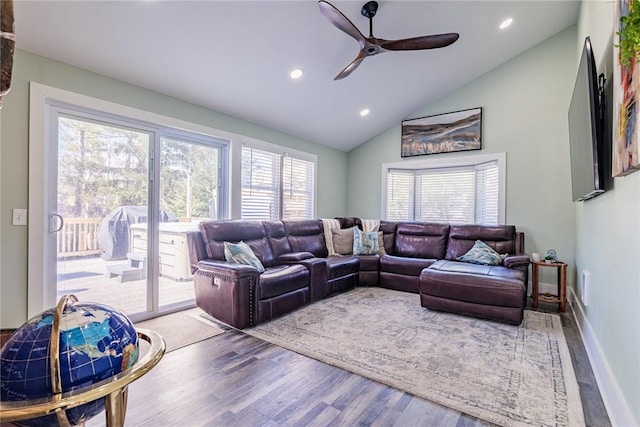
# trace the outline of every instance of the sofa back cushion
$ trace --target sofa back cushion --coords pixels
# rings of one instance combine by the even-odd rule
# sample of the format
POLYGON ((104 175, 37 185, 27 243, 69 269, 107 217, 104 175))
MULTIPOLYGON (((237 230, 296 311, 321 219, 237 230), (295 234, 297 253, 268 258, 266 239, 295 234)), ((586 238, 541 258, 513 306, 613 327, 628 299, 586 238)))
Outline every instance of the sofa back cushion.
POLYGON ((338 219, 340 223, 340 228, 344 229, 353 227, 357 227, 362 230, 363 229, 362 222, 361 218, 357 217, 336 217, 337 221, 338 219))
POLYGON ((263 221, 263 226, 272 251, 275 258, 277 258, 283 254, 292 252, 282 221, 263 221))
POLYGON ((474 245, 476 240, 480 240, 488 245, 500 254, 513 254, 517 252, 515 247, 516 237, 515 226, 496 226, 474 225, 451 225, 449 233, 446 255, 446 260, 454 260, 468 252, 474 245))
POLYGON ((321 220, 293 220, 289 221, 282 221, 286 232, 290 247, 292 252, 312 252, 314 256, 324 258, 328 256, 328 252, 325 241, 323 231, 323 225, 321 220))
POLYGON ((396 222, 381 220, 380 223, 379 231, 382 232, 382 241, 378 243, 380 248, 380 246, 384 247, 385 253, 392 255, 394 250, 394 244, 397 226, 399 224, 396 222))
POLYGON ((274 256, 268 241, 266 235, 262 222, 258 221, 236 220, 222 220, 220 221, 205 221, 200 223, 200 232, 209 258, 219 260, 225 260, 224 249, 224 242, 238 243, 239 241, 243 241, 248 244, 256 256, 265 267, 273 266, 274 262, 274 256))
POLYGON ((443 259, 446 253, 449 225, 447 224, 416 222, 400 222, 397 226, 396 231, 394 249, 393 255, 416 258, 433 259, 443 259))

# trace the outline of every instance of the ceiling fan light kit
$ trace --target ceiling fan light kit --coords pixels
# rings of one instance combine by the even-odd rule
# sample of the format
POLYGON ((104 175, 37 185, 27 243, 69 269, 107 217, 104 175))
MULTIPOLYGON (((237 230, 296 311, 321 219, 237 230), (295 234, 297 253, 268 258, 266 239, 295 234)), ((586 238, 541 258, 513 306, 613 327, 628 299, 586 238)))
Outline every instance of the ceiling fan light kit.
POLYGON ((449 33, 394 40, 390 40, 380 39, 373 36, 373 18, 376 14, 378 9, 378 3, 375 1, 370 1, 364 4, 361 10, 361 14, 365 17, 369 19, 369 37, 365 37, 351 21, 335 7, 325 0, 319 0, 318 4, 321 12, 334 26, 354 38, 358 43, 360 47, 360 51, 354 60, 343 69, 333 80, 343 79, 352 73, 366 57, 371 56, 389 51, 418 50, 441 48, 448 46, 456 41, 459 37, 459 33, 449 33))

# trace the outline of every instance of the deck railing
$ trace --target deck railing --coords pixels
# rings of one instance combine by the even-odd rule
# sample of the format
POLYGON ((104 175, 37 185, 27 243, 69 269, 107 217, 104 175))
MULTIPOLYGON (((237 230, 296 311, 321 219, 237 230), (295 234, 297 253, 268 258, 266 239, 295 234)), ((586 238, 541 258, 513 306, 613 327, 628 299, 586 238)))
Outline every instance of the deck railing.
POLYGON ((57 235, 57 254, 58 258, 62 258, 79 256, 96 255, 102 253, 98 243, 97 230, 101 220, 100 218, 64 218, 64 223, 63 227, 57 235))

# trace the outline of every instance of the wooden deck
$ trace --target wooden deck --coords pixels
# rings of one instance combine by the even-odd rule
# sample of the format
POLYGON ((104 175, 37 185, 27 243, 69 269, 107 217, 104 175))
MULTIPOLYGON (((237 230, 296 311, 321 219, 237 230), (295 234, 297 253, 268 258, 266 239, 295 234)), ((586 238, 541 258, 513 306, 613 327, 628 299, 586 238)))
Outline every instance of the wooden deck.
MULTIPOLYGON (((130 315, 136 313, 147 311, 147 291, 146 279, 121 281, 121 277, 108 274, 109 269, 129 266, 129 260, 105 261, 96 255, 71 259, 60 259, 57 264, 58 284, 57 292, 59 296, 66 294, 74 294, 82 302, 96 302, 114 307, 130 315)), ((185 301, 192 305, 195 298, 194 289, 192 280, 181 281, 161 276, 159 282, 159 299, 161 307, 185 301)))

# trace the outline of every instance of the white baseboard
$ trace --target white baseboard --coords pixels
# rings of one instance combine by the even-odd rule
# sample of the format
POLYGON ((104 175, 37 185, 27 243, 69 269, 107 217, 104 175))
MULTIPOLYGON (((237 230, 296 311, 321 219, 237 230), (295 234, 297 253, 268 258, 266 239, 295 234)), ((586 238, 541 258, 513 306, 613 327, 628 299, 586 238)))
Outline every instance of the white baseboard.
POLYGON ((629 427, 640 425, 640 420, 635 420, 627 401, 625 399, 608 364, 605 356, 587 317, 584 312, 583 308, 579 302, 573 288, 567 286, 568 299, 568 303, 577 325, 591 365, 602 398, 610 419, 612 426, 629 427))

